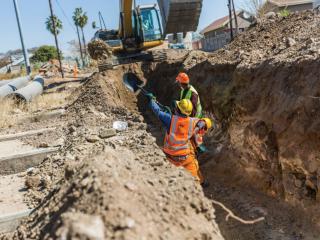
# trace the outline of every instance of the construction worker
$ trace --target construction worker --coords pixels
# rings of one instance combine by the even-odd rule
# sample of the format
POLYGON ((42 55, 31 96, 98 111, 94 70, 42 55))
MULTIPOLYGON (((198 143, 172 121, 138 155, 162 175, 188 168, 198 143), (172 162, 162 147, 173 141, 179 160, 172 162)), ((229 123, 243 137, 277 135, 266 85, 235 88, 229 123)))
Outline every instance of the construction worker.
POLYGON ((212 128, 212 121, 208 118, 202 118, 201 120, 200 118, 198 125, 200 125, 200 122, 203 122, 203 124, 201 124, 202 127, 204 123, 204 126, 206 126, 200 129, 196 127, 192 143, 194 144, 194 148, 196 149, 198 154, 200 154, 206 152, 207 150, 203 143, 203 137, 208 131, 208 130, 212 128))
POLYGON ((186 99, 181 100, 176 102, 176 106, 173 113, 171 114, 160 108, 153 95, 150 93, 146 95, 150 100, 150 104, 151 108, 166 128, 166 135, 164 141, 164 145, 163 150, 166 155, 168 160, 176 166, 182 166, 193 175, 200 184, 204 184, 204 180, 200 171, 198 162, 196 156, 196 150, 191 142, 194 134, 195 130, 199 131, 207 126, 204 121, 199 121, 199 119, 189 117, 192 112, 193 107, 191 101, 186 99))
POLYGON ((202 108, 199 95, 195 88, 190 84, 190 80, 188 75, 185 73, 179 73, 177 77, 176 76, 176 80, 179 84, 181 88, 180 99, 180 100, 185 99, 187 99, 191 101, 193 106, 193 108, 192 112, 190 116, 192 117, 201 118, 202 116, 202 108))

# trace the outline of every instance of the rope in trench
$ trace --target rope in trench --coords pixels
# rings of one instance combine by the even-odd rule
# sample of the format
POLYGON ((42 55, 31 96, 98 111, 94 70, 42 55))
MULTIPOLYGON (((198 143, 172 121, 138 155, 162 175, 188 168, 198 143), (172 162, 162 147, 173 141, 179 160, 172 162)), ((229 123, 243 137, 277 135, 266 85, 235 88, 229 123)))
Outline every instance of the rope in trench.
POLYGON ((254 224, 265 220, 265 217, 260 217, 256 219, 252 220, 245 220, 237 216, 229 209, 222 203, 218 201, 214 200, 211 200, 212 203, 219 206, 228 213, 225 218, 226 221, 228 221, 230 217, 242 223, 247 225, 252 224, 254 224))

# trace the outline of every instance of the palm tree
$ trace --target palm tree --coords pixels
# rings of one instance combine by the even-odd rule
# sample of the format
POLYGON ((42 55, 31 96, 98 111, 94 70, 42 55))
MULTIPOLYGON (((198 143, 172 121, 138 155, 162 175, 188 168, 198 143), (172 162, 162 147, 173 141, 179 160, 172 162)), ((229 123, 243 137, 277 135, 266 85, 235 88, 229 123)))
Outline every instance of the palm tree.
POLYGON ((78 38, 80 49, 80 54, 83 66, 85 65, 84 59, 83 56, 82 44, 81 43, 79 29, 79 22, 80 16, 81 16, 83 11, 82 10, 81 8, 76 8, 73 15, 73 20, 76 27, 78 38))
MULTIPOLYGON (((51 13, 50 17, 48 17, 45 23, 46 25, 46 29, 54 35, 57 52, 62 78, 64 78, 64 74, 62 66, 61 55, 59 47, 57 35, 60 33, 63 28, 62 21, 55 15, 53 15, 52 11, 52 7, 51 9, 51 13)), ((50 7, 51 5, 51 1, 49 1, 50 3, 50 7)))
POLYGON ((74 20, 75 25, 81 29, 82 34, 82 38, 85 50, 86 53, 86 43, 83 28, 87 25, 88 21, 88 17, 86 13, 87 12, 83 12, 82 8, 76 8, 74 12, 73 20, 74 20))
POLYGON ((62 21, 55 15, 52 17, 48 17, 45 23, 46 25, 46 29, 51 33, 54 35, 57 34, 58 35, 61 31, 63 28, 62 21), (54 24, 55 22, 56 32, 56 33, 54 31, 54 24))
POLYGON ((80 17, 79 20, 79 26, 81 29, 83 41, 84 46, 85 50, 86 55, 87 54, 86 47, 86 42, 84 32, 83 30, 86 25, 87 25, 88 21, 88 17, 85 11, 80 17))

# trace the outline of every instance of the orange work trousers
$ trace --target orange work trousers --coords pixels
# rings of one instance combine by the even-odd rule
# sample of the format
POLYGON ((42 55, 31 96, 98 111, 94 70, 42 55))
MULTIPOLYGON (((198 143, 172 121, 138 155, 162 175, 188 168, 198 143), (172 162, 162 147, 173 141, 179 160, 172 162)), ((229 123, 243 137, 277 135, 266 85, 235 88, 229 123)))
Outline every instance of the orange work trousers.
POLYGON ((176 161, 172 159, 169 157, 166 158, 173 164, 178 167, 184 167, 187 171, 191 173, 192 177, 193 175, 197 181, 201 184, 204 182, 204 179, 202 175, 200 170, 198 161, 194 152, 190 153, 192 154, 189 154, 187 159, 179 161, 176 161))

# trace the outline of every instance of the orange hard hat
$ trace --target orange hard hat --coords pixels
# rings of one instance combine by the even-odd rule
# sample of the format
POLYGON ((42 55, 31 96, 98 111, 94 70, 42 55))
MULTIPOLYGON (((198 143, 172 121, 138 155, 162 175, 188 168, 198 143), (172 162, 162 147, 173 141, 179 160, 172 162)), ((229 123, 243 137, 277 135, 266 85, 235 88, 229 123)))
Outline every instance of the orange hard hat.
POLYGON ((179 73, 177 77, 176 76, 176 80, 180 83, 185 84, 189 84, 189 76, 185 73, 179 73))

